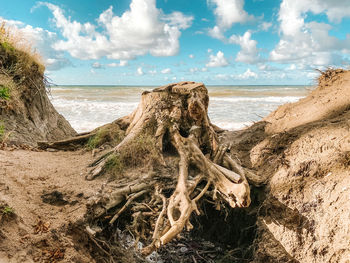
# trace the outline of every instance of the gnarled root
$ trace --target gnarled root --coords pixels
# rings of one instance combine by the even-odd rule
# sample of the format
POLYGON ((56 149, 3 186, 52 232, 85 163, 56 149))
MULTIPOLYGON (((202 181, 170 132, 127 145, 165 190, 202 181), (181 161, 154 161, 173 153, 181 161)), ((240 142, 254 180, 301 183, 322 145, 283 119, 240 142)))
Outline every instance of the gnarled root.
MULTIPOLYGON (((125 211, 129 210, 134 220, 130 227, 137 240, 142 239, 150 244, 142 250, 143 254, 149 254, 156 249, 176 238, 185 228, 190 231, 193 227, 189 220, 193 212, 200 214, 200 201, 210 189, 214 201, 220 199, 225 201, 232 207, 246 207, 250 205, 250 189, 246 177, 247 171, 237 162, 230 158, 226 151, 230 146, 219 145, 216 133, 219 129, 211 124, 207 115, 208 100, 207 91, 203 84, 193 83, 187 83, 171 84, 143 94, 140 105, 130 117, 131 121, 126 131, 126 137, 111 153, 117 153, 126 150, 132 142, 144 133, 150 134, 155 140, 154 146, 157 150, 160 162, 164 166, 157 172, 151 173, 143 179, 131 178, 126 186, 118 186, 115 190, 105 191, 104 197, 99 200, 94 207, 93 218, 98 218, 119 206, 118 210, 113 212, 111 224, 120 219, 125 211), (167 164, 178 160, 178 175, 167 174, 167 164), (191 169, 194 165, 195 169, 191 169)), ((96 161, 88 179, 92 179, 103 172, 108 161, 108 154, 96 161)))

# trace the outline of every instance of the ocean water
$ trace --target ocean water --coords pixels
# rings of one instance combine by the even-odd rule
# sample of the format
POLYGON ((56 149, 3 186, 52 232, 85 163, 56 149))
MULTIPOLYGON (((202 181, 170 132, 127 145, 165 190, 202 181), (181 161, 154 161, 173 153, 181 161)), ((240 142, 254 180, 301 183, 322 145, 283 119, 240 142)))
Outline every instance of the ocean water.
MULTIPOLYGON (((57 111, 63 115, 71 124, 73 128, 79 132, 89 131, 97 127, 129 114, 137 107, 142 92, 146 90, 151 90, 156 87, 126 86, 56 86, 51 88, 51 94, 50 98, 57 111)), ((207 86, 210 98, 209 105, 209 116, 212 122, 220 127, 232 130, 241 129, 266 116, 280 105, 291 102, 295 102, 307 95, 310 86, 207 86)))

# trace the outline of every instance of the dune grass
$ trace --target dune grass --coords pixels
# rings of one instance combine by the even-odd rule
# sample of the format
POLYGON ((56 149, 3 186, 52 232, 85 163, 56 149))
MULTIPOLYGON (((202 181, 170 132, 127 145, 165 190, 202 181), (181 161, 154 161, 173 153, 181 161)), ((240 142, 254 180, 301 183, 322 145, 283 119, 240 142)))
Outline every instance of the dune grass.
POLYGON ((150 163, 155 163, 159 159, 159 155, 155 146, 157 144, 153 136, 145 134, 139 136, 130 143, 127 148, 124 149, 120 152, 113 154, 108 157, 107 165, 107 169, 112 175, 117 176, 121 174, 125 169, 130 168, 142 167, 146 166, 150 163))
MULTIPOLYGON (((21 33, 21 32, 13 28, 8 27, 3 21, 0 25, 0 73, 10 77, 18 84, 23 84, 29 87, 33 85, 33 82, 39 79, 43 80, 45 67, 42 62, 40 55, 33 49, 29 41, 26 40, 21 33)), ((7 92, 2 88, 2 95, 7 92)))
POLYGON ((121 142, 125 135, 125 132, 119 128, 119 126, 112 123, 99 128, 94 136, 91 137, 88 141, 86 145, 86 147, 90 150, 96 149, 97 148, 108 142, 110 145, 115 146, 119 143, 121 142))

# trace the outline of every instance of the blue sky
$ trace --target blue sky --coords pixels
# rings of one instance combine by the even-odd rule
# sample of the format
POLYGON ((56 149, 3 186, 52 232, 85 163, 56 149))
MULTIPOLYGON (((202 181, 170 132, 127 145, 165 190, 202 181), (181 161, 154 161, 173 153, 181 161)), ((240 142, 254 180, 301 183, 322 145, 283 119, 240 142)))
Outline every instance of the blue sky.
POLYGON ((348 0, 280 0, 157 0, 73 0, 56 0, 45 2, 26 0, 12 0, 1 3, 0 20, 4 20, 8 26, 15 28, 31 41, 34 48, 41 54, 46 65, 46 73, 55 84, 96 85, 158 85, 185 80, 200 81, 210 85, 270 85, 313 84, 317 75, 316 69, 323 69, 327 67, 348 67, 350 59, 350 5, 348 0))

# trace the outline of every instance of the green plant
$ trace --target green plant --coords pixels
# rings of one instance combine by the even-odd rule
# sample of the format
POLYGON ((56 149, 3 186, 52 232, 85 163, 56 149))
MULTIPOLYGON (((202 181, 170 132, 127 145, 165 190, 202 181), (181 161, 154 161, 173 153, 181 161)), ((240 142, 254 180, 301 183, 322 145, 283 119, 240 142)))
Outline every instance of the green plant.
POLYGON ((10 91, 8 87, 0 85, 0 99, 8 100, 10 97, 10 91))
POLYGON ((111 173, 112 175, 117 176, 122 173, 123 169, 124 171, 124 166, 122 161, 121 160, 120 155, 116 154, 111 154, 113 155, 110 155, 107 161, 106 167, 107 171, 111 173))
MULTIPOLYGON (((0 24, 0 72, 12 78, 16 84, 22 84, 27 87, 35 87, 37 88, 41 85, 43 85, 42 81, 45 68, 42 62, 40 55, 33 49, 29 40, 25 38, 21 32, 7 25, 4 22, 0 24)), ((2 89, 3 96, 4 95, 5 89, 2 89)))
POLYGON ((0 44, 4 49, 8 51, 13 52, 15 51, 15 49, 9 42, 5 41, 1 43, 0 44))
POLYGON ((98 130, 96 134, 89 139, 86 145, 88 149, 92 150, 99 147, 105 143, 108 142, 112 144, 112 145, 116 145, 121 141, 124 136, 124 131, 123 131, 118 128, 120 127, 113 124, 111 124, 103 127, 98 130))
POLYGON ((2 213, 4 215, 10 215, 14 214, 14 209, 12 207, 6 206, 4 208, 3 206, 2 213))
POLYGON ((106 166, 107 171, 108 171, 114 175, 118 175, 122 173, 126 168, 132 168, 145 166, 149 163, 153 163, 158 161, 159 157, 159 153, 157 152, 155 139, 152 136, 143 134, 139 136, 132 141, 127 147, 118 153, 110 155, 108 158, 106 166))

